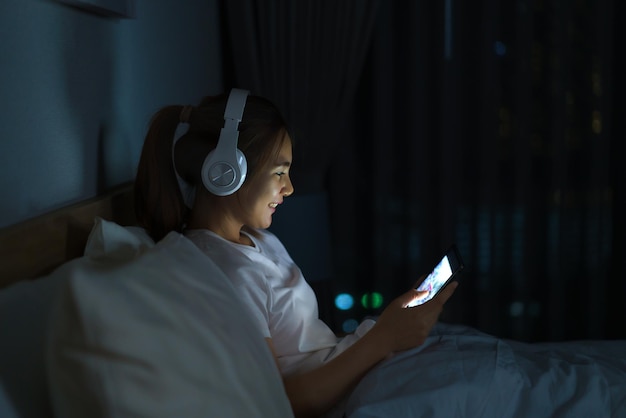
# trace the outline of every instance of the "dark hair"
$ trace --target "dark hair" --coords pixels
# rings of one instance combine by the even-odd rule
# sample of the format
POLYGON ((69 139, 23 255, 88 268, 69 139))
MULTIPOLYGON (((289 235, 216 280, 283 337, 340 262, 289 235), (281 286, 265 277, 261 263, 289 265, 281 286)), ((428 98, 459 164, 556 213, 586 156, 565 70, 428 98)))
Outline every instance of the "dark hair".
MULTIPOLYGON (((139 163, 134 186, 136 216, 140 226, 146 229, 154 240, 159 240, 171 231, 182 232, 188 212, 176 179, 172 158, 172 149, 174 136, 179 123, 183 106, 168 106, 159 110, 152 118, 144 143, 139 163)), ((176 142, 175 155, 177 172, 189 183, 203 188, 200 176, 202 164, 207 154, 216 147, 221 129, 224 125, 224 113, 228 94, 204 98, 198 107, 193 108, 188 118, 189 130, 176 142)), ((277 153, 289 130, 283 117, 274 104, 260 96, 248 96, 242 120, 239 125, 239 136, 238 147, 245 155, 248 166, 246 182, 255 175, 257 169, 277 153)))

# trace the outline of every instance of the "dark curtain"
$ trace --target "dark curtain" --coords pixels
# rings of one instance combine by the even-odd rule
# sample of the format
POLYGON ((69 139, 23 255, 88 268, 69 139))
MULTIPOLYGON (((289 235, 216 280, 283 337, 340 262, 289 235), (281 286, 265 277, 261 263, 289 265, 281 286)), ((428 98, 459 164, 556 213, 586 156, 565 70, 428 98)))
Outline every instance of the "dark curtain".
MULTIPOLYGON (((431 268, 451 243, 457 243, 467 267, 459 278, 461 285, 444 311, 442 320, 470 325, 496 335, 530 341, 626 337, 626 307, 624 197, 625 192, 624 61, 624 4, 616 0, 431 2, 398 0, 381 4, 372 43, 358 91, 353 141, 344 145, 343 158, 331 165, 331 172, 343 177, 342 168, 349 167, 349 173, 331 193, 337 258, 341 260, 334 290, 358 296, 379 292, 386 301, 400 293, 431 268), (350 186, 355 192, 343 193, 350 186)), ((336 328, 348 319, 379 312, 365 305, 333 314, 336 328)))
POLYGON ((333 326, 333 287, 336 279, 331 241, 328 183, 334 181, 335 175, 329 172, 329 168, 352 121, 351 116, 357 87, 376 18, 378 0, 306 0, 302 1, 280 0, 229 0, 222 2, 226 85, 250 89, 255 94, 268 97, 281 109, 291 127, 294 144, 294 163, 290 171, 295 191, 278 210, 270 229, 279 236, 318 295, 321 318, 333 326))
POLYGON ((293 168, 291 172, 297 195, 325 192, 329 165, 334 155, 336 143, 340 142, 349 123, 348 113, 354 102, 354 97, 373 28, 378 4, 378 0, 308 0, 302 1, 280 0, 230 0, 222 2, 226 24, 227 54, 231 56, 232 66, 231 83, 273 100, 281 109, 292 129, 295 143, 293 168))
MULTIPOLYGON (((286 1, 238 0, 223 2, 228 85, 243 87, 273 99, 286 115, 295 132, 293 179, 297 195, 311 196, 322 193, 328 201, 332 273, 318 295, 323 318, 338 331, 347 330, 365 316, 378 314, 388 301, 405 290, 432 267, 451 243, 457 243, 466 265, 459 279, 462 283, 444 311, 442 320, 470 325, 495 335, 531 341, 588 338, 626 338, 626 305, 624 197, 626 192, 624 99, 625 6, 620 0, 452 1, 286 1), (342 298, 341 310, 333 306, 337 294, 351 295, 352 305, 342 298)), ((317 258, 320 249, 307 234, 292 230, 298 250, 287 245, 297 262, 302 253, 317 258)), ((305 219, 292 214, 293 224, 317 229, 320 220, 309 213, 305 219)), ((274 222, 287 214, 279 210, 274 222)), ((324 203, 316 213, 326 212, 324 203)))

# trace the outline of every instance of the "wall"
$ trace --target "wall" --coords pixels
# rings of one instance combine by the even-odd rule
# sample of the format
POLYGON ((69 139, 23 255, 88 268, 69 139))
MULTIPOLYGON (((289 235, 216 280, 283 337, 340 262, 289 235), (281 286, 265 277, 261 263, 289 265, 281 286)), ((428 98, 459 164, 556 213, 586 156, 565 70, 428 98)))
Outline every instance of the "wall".
POLYGON ((118 19, 101 16, 64 5, 54 0, 3 0, 0 4, 0 136, 0 228, 93 196, 116 185, 133 179, 149 117, 161 106, 172 103, 184 104, 195 103, 204 95, 222 91, 220 32, 217 0, 135 0, 135 18, 118 19))

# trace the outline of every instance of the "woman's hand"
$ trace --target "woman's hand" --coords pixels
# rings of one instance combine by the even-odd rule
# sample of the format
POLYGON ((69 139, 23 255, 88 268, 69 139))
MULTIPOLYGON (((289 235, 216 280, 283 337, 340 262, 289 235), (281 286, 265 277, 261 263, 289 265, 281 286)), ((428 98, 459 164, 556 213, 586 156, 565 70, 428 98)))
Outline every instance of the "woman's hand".
POLYGON ((375 333, 377 340, 390 352, 401 351, 421 345, 425 340, 433 327, 438 320, 444 305, 454 292, 458 284, 457 282, 451 282, 436 296, 426 303, 413 307, 406 307, 413 301, 424 297, 428 293, 412 289, 391 302, 379 317, 376 324, 368 333, 375 333))
MULTIPOLYGON (((433 299, 419 306, 408 308, 407 305, 415 299, 427 293, 412 289, 391 302, 381 315, 373 328, 343 352, 328 362, 309 371, 284 377, 285 388, 296 416, 318 416, 327 411, 349 393, 358 383, 365 373, 391 353, 411 348, 423 343, 433 326, 437 321, 443 305, 454 291, 458 283, 452 282, 433 299)), ((267 339, 268 345, 275 356, 272 339, 267 339)))

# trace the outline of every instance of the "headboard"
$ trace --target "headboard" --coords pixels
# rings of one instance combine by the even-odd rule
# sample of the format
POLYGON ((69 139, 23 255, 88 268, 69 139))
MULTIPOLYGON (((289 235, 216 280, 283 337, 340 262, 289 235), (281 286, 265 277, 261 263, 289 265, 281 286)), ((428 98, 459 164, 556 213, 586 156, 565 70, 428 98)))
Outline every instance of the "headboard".
POLYGON ((136 224, 133 206, 133 183, 125 183, 101 195, 8 227, 0 229, 0 289, 20 280, 37 278, 48 273, 65 262, 83 255, 83 249, 96 217, 101 217, 125 226, 136 224))

